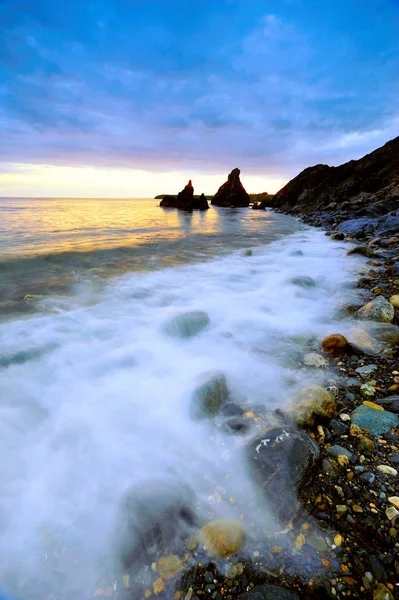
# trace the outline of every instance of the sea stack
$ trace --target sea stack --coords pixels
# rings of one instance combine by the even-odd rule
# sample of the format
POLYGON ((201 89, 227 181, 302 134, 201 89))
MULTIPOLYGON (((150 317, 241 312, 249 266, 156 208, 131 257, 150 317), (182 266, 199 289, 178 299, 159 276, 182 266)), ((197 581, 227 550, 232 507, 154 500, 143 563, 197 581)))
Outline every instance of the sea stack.
POLYGON ((227 180, 219 189, 213 198, 211 202, 212 205, 227 207, 248 207, 250 202, 250 198, 243 186, 240 180, 240 169, 236 168, 235 167, 229 175, 227 180))
POLYGON ((162 207, 176 208, 181 210, 190 211, 194 209, 205 210, 209 208, 208 203, 203 193, 199 198, 194 198, 194 190, 191 179, 183 190, 179 192, 177 196, 166 196, 161 200, 160 205, 162 207))

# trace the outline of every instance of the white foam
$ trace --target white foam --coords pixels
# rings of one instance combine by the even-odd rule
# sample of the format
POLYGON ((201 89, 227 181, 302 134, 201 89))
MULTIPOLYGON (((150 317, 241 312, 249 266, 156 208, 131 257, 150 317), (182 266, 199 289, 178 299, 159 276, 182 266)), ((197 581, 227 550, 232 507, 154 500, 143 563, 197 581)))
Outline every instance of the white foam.
POLYGON ((239 453, 240 441, 232 437, 210 441, 210 424, 192 422, 188 413, 194 378, 204 370, 223 370, 236 395, 272 409, 282 405, 296 388, 307 381, 302 371, 293 372, 286 364, 285 349, 294 347, 291 336, 314 335, 320 338, 343 327, 332 320, 339 306, 353 297, 354 272, 364 262, 362 258, 345 256, 346 246, 329 240, 321 233, 309 229, 256 249, 252 257, 243 257, 239 253, 203 264, 125 276, 109 284, 96 305, 2 325, 1 350, 3 354, 36 347, 50 348, 41 358, 0 370, 0 581, 17 582, 31 600, 46 577, 46 540, 62 533, 63 547, 75 548, 63 584, 87 592, 98 574, 98 559, 107 553, 108 538, 121 494, 129 485, 149 476, 174 474, 192 486, 203 503, 223 480, 226 502, 219 503, 219 513, 230 510, 227 498, 232 496, 245 504, 245 481, 240 470, 224 481, 226 452, 239 453), (204 309, 210 317, 210 326, 195 338, 183 340, 168 337, 163 331, 163 324, 176 313, 204 309), (302 289, 289 280, 302 275, 314 278, 317 287, 302 289), (36 589, 29 583, 37 580, 36 589))

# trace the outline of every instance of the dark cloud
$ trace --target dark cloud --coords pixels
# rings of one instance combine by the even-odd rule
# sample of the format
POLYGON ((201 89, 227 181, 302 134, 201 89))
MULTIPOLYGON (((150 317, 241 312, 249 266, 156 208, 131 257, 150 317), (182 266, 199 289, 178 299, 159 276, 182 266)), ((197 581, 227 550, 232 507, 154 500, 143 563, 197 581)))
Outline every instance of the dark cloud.
POLYGON ((48 0, 4 0, 0 5, 0 125, 3 133, 0 155, 2 162, 44 162, 48 164, 119 166, 154 168, 195 168, 211 172, 239 164, 249 172, 287 176, 308 165, 322 160, 335 164, 364 153, 399 133, 398 89, 399 49, 399 6, 394 2, 339 0, 317 4, 311 0, 254 0, 249 3, 236 0, 134 0, 112 0, 55 2, 48 0))

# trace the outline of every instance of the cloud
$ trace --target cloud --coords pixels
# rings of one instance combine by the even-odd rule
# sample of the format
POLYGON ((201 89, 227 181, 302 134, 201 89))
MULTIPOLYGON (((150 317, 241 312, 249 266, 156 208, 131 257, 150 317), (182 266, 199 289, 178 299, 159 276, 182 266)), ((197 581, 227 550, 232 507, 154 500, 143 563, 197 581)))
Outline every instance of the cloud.
POLYGON ((300 169, 323 160, 334 165, 370 151, 377 144, 399 134, 397 99, 399 55, 395 24, 399 15, 396 3, 382 5, 374 0, 362 6, 355 0, 338 0, 321 8, 309 0, 286 2, 269 0, 266 14, 262 0, 244 3, 233 0, 189 0, 136 0, 71 1, 55 4, 49 0, 7 0, 1 4, 0 69, 0 125, 3 131, 0 158, 5 163, 40 163, 71 166, 78 165, 164 170, 195 169, 208 173, 227 171, 236 164, 250 173, 289 178, 300 169))

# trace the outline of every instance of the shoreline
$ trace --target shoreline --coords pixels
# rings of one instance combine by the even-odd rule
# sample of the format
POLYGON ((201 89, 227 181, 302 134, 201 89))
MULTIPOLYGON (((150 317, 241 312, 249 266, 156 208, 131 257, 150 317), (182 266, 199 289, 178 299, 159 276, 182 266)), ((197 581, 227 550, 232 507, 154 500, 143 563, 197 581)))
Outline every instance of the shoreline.
MULTIPOLYGON (((321 455, 319 472, 312 483, 304 514, 295 524, 292 534, 299 554, 304 552, 304 558, 295 557, 299 563, 303 561, 303 577, 289 575, 283 565, 289 566, 292 549, 277 536, 270 536, 270 552, 265 556, 240 562, 242 573, 232 581, 219 573, 214 562, 184 574, 184 593, 177 592, 174 597, 195 600, 201 597, 224 598, 231 600, 291 599, 314 600, 325 598, 348 598, 379 600, 393 600, 399 597, 399 515, 390 499, 399 497, 399 427, 392 428, 384 433, 376 435, 351 425, 350 414, 365 402, 369 401, 388 411, 396 401, 394 412, 399 414, 399 336, 392 350, 367 354, 360 352, 345 353, 335 358, 319 351, 328 362, 327 370, 337 373, 343 384, 336 388, 337 409, 332 420, 327 424, 321 420, 319 424, 305 429, 319 444, 321 455), (338 446, 350 459, 342 465, 334 461, 328 451, 331 446, 338 446), (210 595, 204 590, 210 572, 216 585, 212 588, 223 592, 210 595), (360 389, 365 384, 371 387, 370 396, 360 389), (376 468, 380 465, 388 466, 387 474, 376 468), (319 561, 323 567, 318 574, 316 565, 319 561), (306 568, 310 573, 306 579, 306 568)), ((399 293, 399 274, 395 276, 390 269, 399 249, 399 238, 384 246, 384 238, 376 240, 372 233, 361 235, 359 239, 339 233, 335 240, 360 244, 362 248, 351 252, 367 256, 366 245, 370 250, 368 263, 371 267, 364 277, 359 273, 357 286, 368 294, 360 306, 349 308, 347 316, 377 296, 382 296, 389 300, 390 296, 399 293)), ((313 215, 299 214, 294 216, 305 224, 320 227, 332 238, 338 232, 330 228, 325 213, 322 226, 313 215)), ((397 309, 392 323, 399 325, 399 314, 397 309)))

